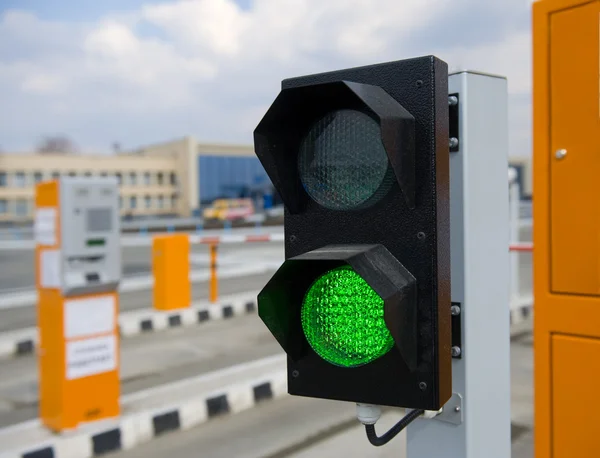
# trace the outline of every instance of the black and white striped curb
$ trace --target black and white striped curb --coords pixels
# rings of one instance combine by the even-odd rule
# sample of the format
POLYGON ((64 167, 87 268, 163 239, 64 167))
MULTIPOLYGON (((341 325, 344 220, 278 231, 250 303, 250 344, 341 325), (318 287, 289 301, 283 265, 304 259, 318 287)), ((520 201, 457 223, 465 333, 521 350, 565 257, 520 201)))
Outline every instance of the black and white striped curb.
POLYGON ((531 320, 533 317, 533 306, 522 306, 515 309, 510 310, 510 324, 515 325, 527 320, 531 320))
MULTIPOLYGON (((255 313, 257 308, 256 299, 259 291, 225 296, 215 304, 210 304, 205 301, 193 304, 189 308, 170 311, 158 311, 151 309, 145 309, 122 313, 119 317, 119 332, 122 337, 129 337, 145 333, 149 333, 178 327, 200 325, 210 321, 233 318, 233 317, 255 313)), ((35 352, 38 341, 38 332, 36 326, 25 329, 0 333, 0 358, 29 355, 35 352)))
MULTIPOLYGON (((121 337, 127 337, 183 326, 199 325, 211 320, 226 319, 255 312, 257 308, 256 299, 258 292, 254 292, 225 297, 217 304, 211 305, 204 303, 193 304, 189 309, 166 312, 150 310, 127 312, 119 315, 119 329, 121 337)), ((28 328, 23 330, 7 332, 0 334, 0 358, 27 355, 34 353, 38 341, 37 328, 28 328)), ((533 316, 533 301, 525 301, 510 307, 510 322, 511 326, 520 324, 525 321, 531 320, 533 316)))
POLYGON ((89 458, 116 451, 129 449, 162 435, 173 431, 190 429, 219 416, 237 413, 254 407, 261 402, 280 397, 287 393, 287 372, 282 370, 270 374, 258 379, 226 388, 218 392, 188 400, 167 408, 123 416, 105 429, 97 430, 93 432, 78 433, 50 440, 27 449, 4 454, 0 453, 0 458, 89 458))
POLYGON ((531 321, 533 317, 534 310, 533 303, 533 296, 525 296, 521 298, 512 302, 510 306, 510 318, 511 332, 515 326, 525 322, 531 321))
POLYGON ((255 313, 257 306, 257 299, 258 291, 240 294, 225 296, 216 304, 209 304, 205 302, 193 304, 190 308, 170 311, 164 311, 144 310, 140 312, 132 312, 120 315, 119 324, 119 331, 121 336, 126 337, 177 327, 199 325, 209 321, 228 319, 238 316, 255 313))
POLYGON ((36 327, 28 328, 0 333, 0 358, 29 355, 34 352, 38 341, 38 333, 36 327))

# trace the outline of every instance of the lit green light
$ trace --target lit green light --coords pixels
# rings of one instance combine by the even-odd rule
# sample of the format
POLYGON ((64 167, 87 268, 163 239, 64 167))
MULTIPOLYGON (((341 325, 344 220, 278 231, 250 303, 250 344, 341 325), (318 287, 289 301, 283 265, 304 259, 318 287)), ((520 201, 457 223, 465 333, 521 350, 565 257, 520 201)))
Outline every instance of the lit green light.
POLYGON ((384 301, 349 265, 329 271, 322 275, 313 283, 304 297, 301 313, 301 320, 304 333, 313 350, 323 359, 335 365, 345 367, 357 367, 368 363, 382 356, 392 348, 394 341, 384 321, 384 301))

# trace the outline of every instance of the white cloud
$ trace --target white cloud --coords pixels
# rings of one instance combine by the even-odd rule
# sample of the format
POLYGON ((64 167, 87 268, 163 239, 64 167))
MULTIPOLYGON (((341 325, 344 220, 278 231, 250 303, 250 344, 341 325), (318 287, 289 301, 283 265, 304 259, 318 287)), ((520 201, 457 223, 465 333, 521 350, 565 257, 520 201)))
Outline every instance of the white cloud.
POLYGON ((57 132, 69 134, 81 145, 106 149, 114 140, 130 146, 191 134, 202 140, 251 142, 253 128, 279 90, 281 78, 432 53, 448 61, 451 67, 464 67, 508 75, 511 94, 512 148, 528 154, 529 142, 530 40, 528 26, 516 26, 528 22, 528 7, 523 0, 508 0, 483 6, 481 0, 255 0, 250 9, 243 10, 232 0, 181 0, 148 5, 119 15, 109 14, 89 24, 44 21, 25 11, 8 11, 0 15, 0 97, 4 102, 0 114, 0 143, 5 150, 31 147, 41 135, 57 132), (460 21, 454 30, 450 21, 460 21))
POLYGON ((110 57, 130 57, 140 52, 140 42, 131 30, 126 26, 117 22, 108 20, 101 24, 88 35, 84 46, 89 52, 110 57))
POLYGON ((531 89, 532 85, 531 62, 531 37, 529 31, 510 34, 505 40, 500 42, 470 47, 471 48, 462 47, 450 50, 447 54, 439 56, 448 59, 454 70, 460 69, 479 70, 494 74, 506 76, 508 80, 509 100, 509 144, 510 154, 516 156, 526 156, 531 154, 531 132, 532 128, 531 115, 531 89))
POLYGON ((480 45, 475 44, 470 47, 461 47, 453 49, 446 53, 448 61, 455 67, 462 67, 462 69, 472 69, 505 76, 509 79, 510 93, 518 93, 531 92, 531 65, 530 61, 531 47, 531 38, 529 30, 511 34, 502 41, 495 43, 480 45))
MULTIPOLYGON (((140 39, 135 35, 133 30, 121 23, 113 21, 106 21, 98 26, 87 35, 83 45, 86 57, 84 69, 92 76, 96 77, 101 76, 109 81, 113 79, 115 84, 121 83, 130 84, 141 89, 154 90, 166 84, 185 85, 191 81, 213 78, 216 72, 216 65, 201 57, 189 57, 181 55, 173 45, 156 39, 140 39)), ((176 90, 169 93, 180 92, 176 90)))
POLYGON ((36 74, 33 72, 29 72, 29 74, 21 85, 21 90, 28 93, 47 94, 57 94, 65 89, 60 77, 55 75, 42 73, 36 74))
POLYGON ((146 6, 142 10, 142 18, 147 21, 163 29, 177 44, 182 49, 198 52, 204 51, 217 56, 232 56, 237 54, 241 51, 243 44, 241 38, 248 25, 250 18, 239 9, 236 4, 228 0, 201 0, 197 1, 185 1, 146 6))

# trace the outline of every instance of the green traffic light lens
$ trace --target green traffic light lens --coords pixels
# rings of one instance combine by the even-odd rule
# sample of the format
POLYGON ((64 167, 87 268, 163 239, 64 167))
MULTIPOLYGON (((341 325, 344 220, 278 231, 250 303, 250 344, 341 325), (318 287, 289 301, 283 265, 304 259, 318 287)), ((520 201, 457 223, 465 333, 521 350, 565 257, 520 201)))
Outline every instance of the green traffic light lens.
POLYGON ((329 113, 315 123, 307 132, 300 145, 298 159, 298 168, 300 179, 308 195, 319 204, 331 210, 345 210, 362 209, 374 204, 384 197, 395 179, 381 137, 380 124, 367 114, 354 110, 343 109, 329 113))
POLYGON ((311 285, 304 298, 301 311, 301 321, 304 333, 313 350, 322 358, 332 364, 343 367, 356 367, 369 363, 387 353, 394 346, 394 340, 384 321, 384 300, 349 266, 343 266, 329 271, 322 275, 311 285))

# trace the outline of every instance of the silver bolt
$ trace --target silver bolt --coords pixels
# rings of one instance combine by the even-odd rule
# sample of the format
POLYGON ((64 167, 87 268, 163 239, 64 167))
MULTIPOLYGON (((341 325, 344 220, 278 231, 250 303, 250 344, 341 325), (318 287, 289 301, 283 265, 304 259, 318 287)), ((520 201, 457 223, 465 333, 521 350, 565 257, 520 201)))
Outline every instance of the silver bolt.
POLYGON ((457 138, 453 137, 452 136, 449 140, 449 144, 450 148, 454 148, 459 146, 458 145, 459 143, 457 138))
POLYGON ((461 355, 461 351, 460 347, 456 346, 453 346, 451 350, 451 353, 453 357, 457 357, 461 355))
POLYGON ((456 406, 454 409, 454 411, 458 413, 459 412, 461 411, 461 407, 460 406, 456 406))
POLYGON ((460 315, 461 310, 459 306, 455 305, 454 305, 452 306, 451 307, 451 314, 452 316, 456 316, 460 315))
POLYGON ((458 98, 455 96, 449 96, 449 105, 452 106, 453 106, 458 104, 458 98))
POLYGON ((567 154, 567 150, 565 149, 558 149, 555 153, 556 160, 557 159, 563 159, 567 154))

